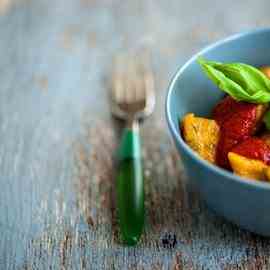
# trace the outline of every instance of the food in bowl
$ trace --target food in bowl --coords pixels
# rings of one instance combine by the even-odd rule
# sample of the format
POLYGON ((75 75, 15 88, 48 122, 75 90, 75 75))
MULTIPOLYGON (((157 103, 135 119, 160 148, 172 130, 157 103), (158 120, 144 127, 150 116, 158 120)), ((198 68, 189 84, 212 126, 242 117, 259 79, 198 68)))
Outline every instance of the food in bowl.
POLYGON ((199 57, 198 62, 208 77, 222 90, 226 93, 226 96, 216 104, 209 119, 194 115, 192 112, 185 115, 180 124, 182 135, 185 141, 200 157, 209 162, 245 178, 254 179, 262 181, 270 181, 270 112, 269 108, 270 98, 270 67, 265 66, 258 69, 249 65, 241 63, 224 63, 209 61, 199 57))

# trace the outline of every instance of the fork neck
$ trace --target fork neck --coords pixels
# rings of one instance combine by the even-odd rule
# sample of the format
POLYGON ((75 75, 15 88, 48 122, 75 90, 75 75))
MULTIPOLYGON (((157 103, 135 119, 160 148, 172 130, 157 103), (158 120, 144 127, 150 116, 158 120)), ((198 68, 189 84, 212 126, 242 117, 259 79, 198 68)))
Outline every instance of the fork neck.
POLYGON ((127 128, 135 132, 138 132, 139 130, 139 121, 134 117, 130 117, 129 119, 128 117, 126 124, 126 128, 127 128))

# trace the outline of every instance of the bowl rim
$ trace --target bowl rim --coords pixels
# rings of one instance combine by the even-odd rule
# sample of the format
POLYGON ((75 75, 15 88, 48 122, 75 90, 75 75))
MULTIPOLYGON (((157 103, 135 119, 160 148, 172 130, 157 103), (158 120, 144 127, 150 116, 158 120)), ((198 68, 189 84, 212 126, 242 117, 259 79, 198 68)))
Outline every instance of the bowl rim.
POLYGON ((254 187, 266 190, 270 190, 270 183, 249 179, 246 180, 239 176, 235 175, 231 172, 225 170, 204 160, 197 155, 185 142, 180 135, 179 130, 174 124, 170 112, 170 102, 175 84, 178 79, 188 66, 201 55, 206 53, 215 48, 221 45, 244 37, 263 33, 270 32, 270 27, 264 28, 258 28, 234 34, 210 44, 202 49, 196 53, 186 61, 184 65, 180 66, 172 77, 172 78, 167 89, 167 92, 165 104, 165 110, 167 123, 170 131, 176 141, 178 142, 185 153, 201 166, 206 167, 210 171, 211 171, 219 176, 225 177, 231 181, 237 182, 244 186, 249 187, 254 187))

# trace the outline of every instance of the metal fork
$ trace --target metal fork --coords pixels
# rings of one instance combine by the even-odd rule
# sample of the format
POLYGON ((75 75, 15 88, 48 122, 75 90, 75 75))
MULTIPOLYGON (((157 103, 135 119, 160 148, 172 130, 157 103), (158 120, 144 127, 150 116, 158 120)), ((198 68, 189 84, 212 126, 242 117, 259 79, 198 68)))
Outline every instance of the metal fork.
POLYGON ((123 132, 117 155, 119 163, 116 184, 117 207, 121 234, 123 242, 128 245, 135 245, 139 240, 143 230, 144 224, 144 182, 141 155, 139 129, 139 122, 151 114, 154 108, 155 103, 154 84, 153 75, 149 66, 146 55, 142 57, 131 57, 119 56, 116 58, 112 80, 111 103, 111 111, 114 116, 126 122, 126 126, 123 132))

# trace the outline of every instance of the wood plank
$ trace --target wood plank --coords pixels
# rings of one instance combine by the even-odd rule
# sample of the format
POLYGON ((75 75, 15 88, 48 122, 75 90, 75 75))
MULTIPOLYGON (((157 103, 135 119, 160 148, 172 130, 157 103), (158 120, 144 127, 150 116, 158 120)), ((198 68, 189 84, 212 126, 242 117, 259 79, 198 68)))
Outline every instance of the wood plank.
POLYGON ((168 134, 164 116, 164 101, 168 80, 179 64, 203 45, 236 31, 269 24, 269 1, 225 1, 214 7, 212 1, 130 1, 60 0, 56 1, 38 0, 11 0, 5 3, 0 2, 0 31, 1 35, 0 50, 0 136, 1 140, 0 159, 0 269, 192 269, 269 269, 269 240, 241 230, 210 212, 200 200, 198 194, 188 187, 181 163, 168 134), (143 125, 143 130, 146 189, 147 222, 146 231, 140 244, 133 248, 123 247, 119 241, 114 196, 114 163, 113 153, 118 143, 120 127, 110 117, 107 98, 108 85, 105 80, 110 70, 113 56, 123 50, 138 51, 145 48, 152 52, 158 99, 155 115, 143 125))

